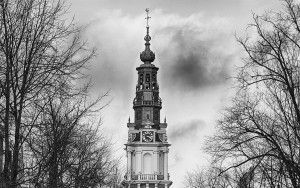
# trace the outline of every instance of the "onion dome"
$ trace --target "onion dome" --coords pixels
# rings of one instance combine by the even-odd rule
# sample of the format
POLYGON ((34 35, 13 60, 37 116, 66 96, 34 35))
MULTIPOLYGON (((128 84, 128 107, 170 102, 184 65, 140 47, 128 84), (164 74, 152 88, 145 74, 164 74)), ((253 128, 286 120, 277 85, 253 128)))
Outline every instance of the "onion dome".
POLYGON ((145 45, 145 49, 144 51, 140 53, 140 57, 141 61, 143 61, 145 63, 150 63, 154 61, 155 59, 155 53, 150 50, 150 42, 151 38, 149 34, 149 27, 148 22, 150 17, 148 15, 149 9, 146 9, 147 15, 146 20, 147 18, 147 33, 145 37, 144 38, 145 42, 146 41, 145 45))
POLYGON ((154 61, 155 59, 155 53, 150 50, 150 42, 148 42, 152 39, 151 38, 149 35, 149 28, 147 25, 147 34, 144 38, 145 42, 146 41, 145 45, 145 49, 144 51, 140 53, 140 57, 141 61, 143 61, 145 63, 150 63, 154 61))

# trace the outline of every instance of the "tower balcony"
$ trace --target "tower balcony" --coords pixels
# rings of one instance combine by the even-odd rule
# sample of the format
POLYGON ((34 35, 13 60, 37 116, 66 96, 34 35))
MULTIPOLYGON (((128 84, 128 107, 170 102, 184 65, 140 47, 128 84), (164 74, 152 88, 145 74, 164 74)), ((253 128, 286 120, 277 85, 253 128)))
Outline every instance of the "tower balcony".
POLYGON ((143 101, 145 100, 141 101, 138 101, 134 100, 133 103, 134 107, 143 106, 154 106, 161 107, 162 103, 161 100, 157 101, 158 102, 152 101, 143 101))
POLYGON ((169 173, 167 179, 164 179, 164 175, 152 174, 135 174, 129 175, 131 174, 126 174, 124 179, 121 184, 125 187, 145 187, 145 183, 146 185, 146 187, 153 187, 151 188, 158 187, 168 187, 168 188, 172 185, 172 181, 169 180, 169 173), (141 185, 144 184, 143 186, 141 185))
MULTIPOLYGON (((152 181, 161 180, 165 180, 164 177, 164 175, 156 174, 126 174, 125 178, 126 178, 128 181, 130 176, 131 177, 130 180, 146 181, 152 181)), ((168 177, 167 180, 169 179, 168 177)))

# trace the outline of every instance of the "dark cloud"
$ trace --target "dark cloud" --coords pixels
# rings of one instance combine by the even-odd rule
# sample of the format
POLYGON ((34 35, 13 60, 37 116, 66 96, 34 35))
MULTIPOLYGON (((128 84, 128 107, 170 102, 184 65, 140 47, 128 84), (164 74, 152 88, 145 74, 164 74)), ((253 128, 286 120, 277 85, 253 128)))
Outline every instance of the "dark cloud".
POLYGON ((200 130, 203 130, 206 125, 202 120, 195 120, 188 122, 183 125, 177 125, 178 128, 176 128, 170 131, 170 133, 169 137, 171 141, 175 141, 186 138, 192 138, 196 136, 197 136, 197 132, 200 130))
MULTIPOLYGON (((202 35, 210 31, 201 31, 185 27, 173 27, 171 28, 167 28, 161 31, 161 33, 168 32, 172 36, 170 41, 169 48, 164 50, 162 53, 165 59, 162 63, 162 69, 165 76, 166 85, 172 86, 176 86, 176 88, 194 90, 208 86, 223 84, 230 73, 229 72, 229 68, 233 55, 228 55, 221 50, 219 46, 223 43, 222 35, 217 33, 212 34, 215 38, 208 38, 202 35)), ((226 53, 226 49, 224 45, 224 50, 226 53)))

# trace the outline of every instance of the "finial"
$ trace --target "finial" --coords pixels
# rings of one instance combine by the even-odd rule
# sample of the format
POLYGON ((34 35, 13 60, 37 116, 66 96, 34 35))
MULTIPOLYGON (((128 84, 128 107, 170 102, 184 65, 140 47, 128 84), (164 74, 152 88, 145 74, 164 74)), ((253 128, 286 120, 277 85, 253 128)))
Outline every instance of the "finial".
POLYGON ((147 20, 147 25, 145 26, 149 27, 149 19, 152 17, 149 17, 149 10, 150 12, 149 8, 147 8, 145 9, 147 16, 145 19, 147 20))
POLYGON ((166 122, 166 117, 165 115, 164 122, 165 124, 166 122))
POLYGON ((130 117, 129 115, 128 122, 129 124, 130 122, 130 117))
POLYGON ((148 43, 149 46, 150 45, 149 40, 150 42, 151 38, 149 35, 149 19, 152 17, 149 17, 149 12, 150 12, 149 8, 147 8, 145 9, 146 13, 146 18, 144 19, 148 20, 146 22, 146 34, 145 38, 144 38, 146 42, 146 47, 148 43))
POLYGON ((151 38, 149 34, 149 19, 152 17, 149 17, 149 12, 150 12, 149 8, 146 8, 145 11, 146 11, 146 15, 147 15, 145 19, 147 20, 146 25, 147 23, 146 28, 146 36, 144 38, 145 42, 146 41, 145 45, 145 49, 140 55, 140 59, 145 63, 150 63, 154 61, 155 59, 155 55, 150 49, 150 42, 148 42, 152 39, 151 38))

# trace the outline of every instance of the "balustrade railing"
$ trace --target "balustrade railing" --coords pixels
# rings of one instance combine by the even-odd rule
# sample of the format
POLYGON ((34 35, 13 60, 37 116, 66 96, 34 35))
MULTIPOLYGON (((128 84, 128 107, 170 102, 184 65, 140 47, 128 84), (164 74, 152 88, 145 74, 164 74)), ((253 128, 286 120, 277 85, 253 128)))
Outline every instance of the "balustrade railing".
POLYGON ((139 180, 157 180, 157 175, 153 174, 139 174, 138 177, 139 180))
MULTIPOLYGON (((164 178, 164 176, 163 175, 153 174, 132 174, 131 176, 131 180, 163 180, 164 178)), ((127 178, 129 177, 127 176, 126 176, 127 178)))
POLYGON ((134 106, 146 105, 150 105, 161 106, 162 104, 162 102, 160 101, 156 102, 152 101, 135 101, 133 102, 134 106))

